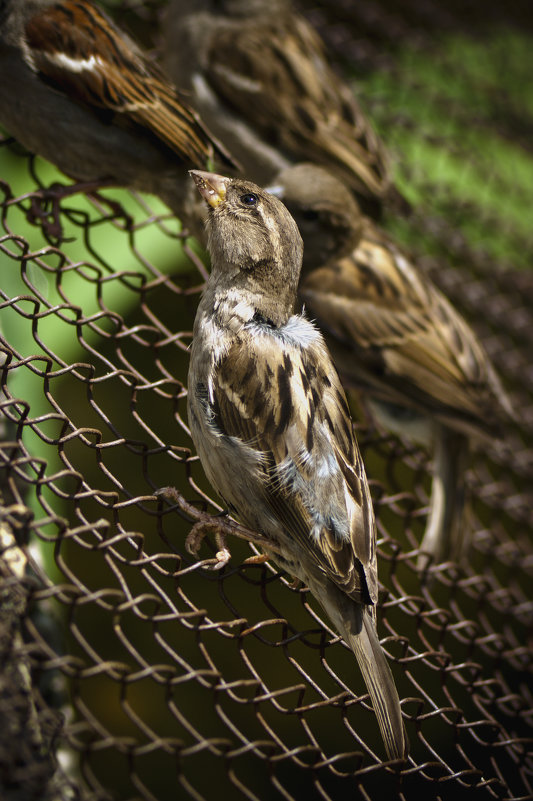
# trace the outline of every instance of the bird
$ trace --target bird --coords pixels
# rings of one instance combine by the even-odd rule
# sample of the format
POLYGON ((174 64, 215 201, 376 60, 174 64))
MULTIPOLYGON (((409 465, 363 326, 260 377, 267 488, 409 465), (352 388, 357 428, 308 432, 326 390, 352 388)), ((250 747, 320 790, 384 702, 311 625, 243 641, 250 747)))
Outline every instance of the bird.
POLYGON ((374 417, 388 430, 426 446, 434 452, 433 478, 429 516, 420 547, 419 567, 451 560, 461 561, 467 555, 468 539, 465 517, 465 476, 472 444, 501 438, 515 417, 512 404, 485 350, 472 328, 431 280, 418 269, 409 254, 359 208, 348 188, 323 168, 304 163, 282 170, 269 190, 284 202, 298 225, 304 241, 303 271, 299 287, 300 302, 322 331, 346 391, 359 390, 374 417))
POLYGON ((342 387, 318 329, 295 309, 303 245, 296 225, 282 202, 250 181, 199 171, 190 172, 208 207, 207 240, 212 269, 198 307, 194 325, 188 379, 188 418, 192 438, 206 475, 232 514, 266 540, 265 553, 308 587, 357 658, 375 712, 389 760, 406 758, 408 747, 397 690, 375 628, 378 593, 375 520, 368 483, 342 387))
POLYGON ((211 128, 232 152, 238 153, 243 175, 261 185, 270 183, 279 171, 295 163, 310 161, 325 166, 344 180, 368 214, 380 218, 384 205, 407 214, 410 205, 393 184, 389 154, 349 86, 333 68, 324 43, 305 18, 293 11, 290 0, 174 0, 168 6, 163 19, 161 48, 163 63, 174 80, 190 93, 191 101, 211 128))
POLYGON ((28 150, 47 159, 87 190, 108 185, 122 186, 157 195, 180 218, 184 213, 184 193, 190 182, 187 172, 189 168, 210 168, 219 163, 233 169, 236 165, 226 148, 211 135, 197 113, 186 101, 158 66, 98 7, 88 0, 0 0, 0 71, 6 78, 0 82, 0 124, 28 150))

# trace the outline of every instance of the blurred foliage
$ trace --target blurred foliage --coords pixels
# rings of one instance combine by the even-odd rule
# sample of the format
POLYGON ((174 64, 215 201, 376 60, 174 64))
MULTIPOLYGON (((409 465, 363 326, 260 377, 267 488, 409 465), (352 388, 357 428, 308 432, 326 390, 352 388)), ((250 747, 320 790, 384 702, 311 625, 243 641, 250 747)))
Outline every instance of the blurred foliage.
MULTIPOLYGON (((533 249, 531 190, 533 183, 533 80, 530 67, 533 36, 508 29, 487 33, 481 41, 459 34, 439 38, 431 48, 405 48, 396 58, 393 70, 377 72, 358 82, 361 94, 370 102, 378 128, 395 155, 398 185, 412 203, 417 213, 450 217, 473 248, 477 248, 505 266, 530 268, 533 249)), ((418 253, 422 250, 409 222, 389 220, 390 228, 418 253)), ((442 245, 424 241, 424 246, 440 253, 442 245)))

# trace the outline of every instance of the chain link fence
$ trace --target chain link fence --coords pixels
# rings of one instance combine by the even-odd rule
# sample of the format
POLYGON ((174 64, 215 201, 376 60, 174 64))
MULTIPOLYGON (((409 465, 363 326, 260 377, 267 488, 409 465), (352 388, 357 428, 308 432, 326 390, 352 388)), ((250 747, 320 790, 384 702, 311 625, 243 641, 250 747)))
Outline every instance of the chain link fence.
MULTIPOLYGON (((195 559, 184 550, 192 519, 153 493, 162 486, 175 485, 198 508, 215 514, 222 510, 205 479, 190 440, 185 409, 188 350, 196 305, 206 276, 205 260, 160 203, 116 189, 90 199, 78 194, 60 201, 61 237, 49 226, 53 210, 36 201, 34 192, 64 178, 5 136, 0 143, 0 412, 0 657, 0 781, 2 799, 164 800, 168 799, 282 801, 350 798, 533 799, 532 608, 533 451, 533 295, 531 206, 533 174, 533 89, 530 76, 533 17, 527 4, 405 2, 336 0, 303 8, 327 41, 395 155, 399 183, 416 208, 410 221, 387 220, 388 228, 413 249, 417 261, 468 318, 493 359, 514 404, 518 421, 504 441, 475 453, 468 475, 472 548, 468 564, 417 569, 418 544, 424 528, 430 484, 428 454, 375 428, 363 414, 356 427, 371 483, 378 523, 380 583, 379 631, 396 680, 412 751, 403 770, 387 766, 374 714, 353 657, 305 590, 271 565, 242 565, 252 546, 235 540, 229 565, 217 573, 207 569, 217 546, 208 538, 195 559)), ((157 4, 124 2, 115 6, 116 17, 149 43, 157 42, 157 4)))

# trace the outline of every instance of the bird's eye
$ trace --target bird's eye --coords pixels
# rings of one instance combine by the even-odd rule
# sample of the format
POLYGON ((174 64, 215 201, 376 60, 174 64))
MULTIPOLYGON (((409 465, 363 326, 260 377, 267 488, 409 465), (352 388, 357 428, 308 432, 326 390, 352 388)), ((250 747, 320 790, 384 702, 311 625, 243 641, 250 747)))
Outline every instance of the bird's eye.
POLYGON ((307 221, 311 222, 315 222, 319 220, 319 216, 320 216, 318 212, 314 210, 309 209, 302 212, 302 218, 307 221))
POLYGON ((251 193, 247 193, 240 196, 240 201, 245 205, 249 206, 253 206, 257 204, 258 200, 258 195, 251 193))

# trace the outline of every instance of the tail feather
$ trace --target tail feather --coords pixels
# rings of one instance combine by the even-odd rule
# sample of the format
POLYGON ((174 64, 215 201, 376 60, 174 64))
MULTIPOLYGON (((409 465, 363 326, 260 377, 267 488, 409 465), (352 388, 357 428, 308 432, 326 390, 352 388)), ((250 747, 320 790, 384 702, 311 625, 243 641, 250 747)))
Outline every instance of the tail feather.
POLYGON ((404 728, 398 694, 390 668, 379 641, 373 616, 370 608, 357 603, 345 596, 341 599, 332 600, 330 595, 330 603, 325 604, 325 609, 334 624, 354 653, 371 699, 389 760, 406 759, 409 747, 407 736, 404 728))
POLYGON ((408 744, 402 718, 398 694, 391 671, 378 639, 373 619, 367 610, 361 607, 362 625, 359 634, 346 633, 346 639, 356 657, 368 691, 370 695, 387 753, 390 759, 404 759, 408 752, 408 744))

